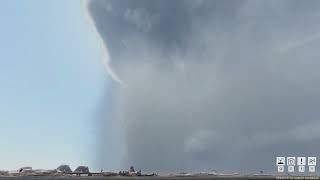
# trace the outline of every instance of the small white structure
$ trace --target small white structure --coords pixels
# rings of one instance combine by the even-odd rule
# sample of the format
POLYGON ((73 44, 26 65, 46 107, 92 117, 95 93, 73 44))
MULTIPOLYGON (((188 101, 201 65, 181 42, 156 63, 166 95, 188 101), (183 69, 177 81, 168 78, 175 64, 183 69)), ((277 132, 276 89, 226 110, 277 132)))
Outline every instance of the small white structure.
POLYGON ((21 167, 18 171, 19 173, 26 172, 32 172, 32 167, 28 166, 24 167, 21 167))

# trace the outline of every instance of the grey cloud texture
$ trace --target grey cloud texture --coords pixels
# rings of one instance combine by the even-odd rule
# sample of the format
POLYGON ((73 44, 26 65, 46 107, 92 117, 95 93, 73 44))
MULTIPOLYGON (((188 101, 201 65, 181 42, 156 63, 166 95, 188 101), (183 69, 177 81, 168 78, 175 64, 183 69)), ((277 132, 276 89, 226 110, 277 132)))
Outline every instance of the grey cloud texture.
MULTIPOLYGON (((320 132, 319 120, 320 90, 319 55, 318 48, 320 44, 319 33, 320 1, 259 1, 171 0, 133 0, 111 1, 91 0, 88 5, 89 11, 99 33, 109 49, 111 58, 110 66, 125 84, 115 91, 116 100, 114 111, 116 121, 124 126, 124 138, 119 140, 124 146, 123 166, 134 165, 148 171, 169 172, 187 170, 208 170, 248 172, 256 172, 260 170, 274 172, 275 157, 279 155, 316 155, 319 148, 320 132)), ((107 137, 100 140, 107 143, 107 137)))

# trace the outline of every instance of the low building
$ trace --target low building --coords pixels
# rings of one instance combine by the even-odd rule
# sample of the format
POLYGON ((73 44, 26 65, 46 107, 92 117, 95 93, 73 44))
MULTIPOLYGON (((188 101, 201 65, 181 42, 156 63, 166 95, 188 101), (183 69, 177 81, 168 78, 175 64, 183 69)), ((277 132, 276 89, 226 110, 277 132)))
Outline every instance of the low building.
POLYGON ((88 167, 86 166, 79 166, 73 171, 76 173, 89 173, 90 172, 88 167))
POLYGON ((66 173, 72 173, 72 170, 69 165, 68 165, 62 164, 64 165, 60 165, 57 169, 56 168, 57 172, 66 173))

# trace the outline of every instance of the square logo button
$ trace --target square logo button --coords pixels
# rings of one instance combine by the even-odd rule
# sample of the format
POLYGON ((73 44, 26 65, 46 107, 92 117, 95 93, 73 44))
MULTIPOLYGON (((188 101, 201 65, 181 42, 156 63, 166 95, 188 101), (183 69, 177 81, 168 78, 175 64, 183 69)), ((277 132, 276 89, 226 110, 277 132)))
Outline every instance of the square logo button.
POLYGON ((304 166, 306 165, 306 157, 298 157, 297 160, 297 165, 304 166))
POLYGON ((281 166, 285 165, 285 157, 277 157, 276 160, 276 165, 283 165, 281 166))
POLYGON ((309 172, 310 172, 314 173, 315 171, 315 166, 309 166, 309 172))
POLYGON ((298 166, 298 171, 301 172, 305 172, 305 166, 298 166))
POLYGON ((287 157, 287 165, 290 166, 295 166, 295 157, 287 157))
POLYGON ((308 157, 308 166, 316 166, 316 157, 308 157))
POLYGON ((288 172, 294 172, 294 166, 288 166, 288 172))
POLYGON ((284 172, 284 168, 285 170, 284 166, 280 165, 278 166, 277 167, 277 171, 280 172, 284 172))

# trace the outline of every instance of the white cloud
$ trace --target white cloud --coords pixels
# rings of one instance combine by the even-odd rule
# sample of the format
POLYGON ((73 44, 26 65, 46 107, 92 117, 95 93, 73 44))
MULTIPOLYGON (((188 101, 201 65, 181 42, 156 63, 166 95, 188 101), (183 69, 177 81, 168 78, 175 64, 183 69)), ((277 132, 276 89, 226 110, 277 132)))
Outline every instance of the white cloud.
MULTIPOLYGON (((88 6, 90 2, 90 0, 82 0, 82 11, 85 18, 92 28, 93 33, 94 33, 98 43, 97 42, 99 49, 100 47, 101 55, 101 60, 106 70, 111 77, 112 79, 121 84, 123 84, 121 80, 118 76, 113 70, 110 65, 110 58, 109 51, 107 47, 107 45, 103 40, 98 32, 94 21, 91 16, 89 11, 87 10, 89 9, 88 6)), ((107 7, 109 6, 105 7, 110 10, 111 10, 111 4, 109 8, 107 7)))

